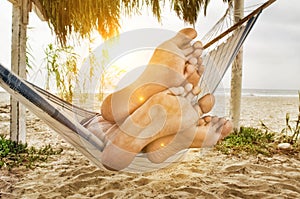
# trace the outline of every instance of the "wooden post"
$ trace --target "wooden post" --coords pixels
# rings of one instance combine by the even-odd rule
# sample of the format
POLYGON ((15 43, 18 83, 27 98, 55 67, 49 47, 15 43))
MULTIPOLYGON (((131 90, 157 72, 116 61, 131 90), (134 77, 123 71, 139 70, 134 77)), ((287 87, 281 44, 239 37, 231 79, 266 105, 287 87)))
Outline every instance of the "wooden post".
MULTIPOLYGON (((242 75, 243 55, 243 48, 241 48, 236 58, 233 63, 232 67, 231 82, 231 92, 230 109, 230 113, 233 124, 234 131, 238 131, 240 127, 240 122, 239 124, 240 119, 241 103, 242 83, 242 75)), ((244 0, 234 0, 234 8, 235 22, 237 22, 244 17, 244 0)))
MULTIPOLYGON (((11 70, 16 74, 23 78, 26 78, 26 33, 28 21, 28 15, 30 7, 30 0, 19 0, 13 4, 12 23, 12 35, 11 58, 11 70)), ((25 107, 20 104, 17 100, 11 97, 10 101, 11 103, 10 126, 10 137, 13 141, 25 143, 26 141, 26 120, 25 115, 26 111, 25 107)))

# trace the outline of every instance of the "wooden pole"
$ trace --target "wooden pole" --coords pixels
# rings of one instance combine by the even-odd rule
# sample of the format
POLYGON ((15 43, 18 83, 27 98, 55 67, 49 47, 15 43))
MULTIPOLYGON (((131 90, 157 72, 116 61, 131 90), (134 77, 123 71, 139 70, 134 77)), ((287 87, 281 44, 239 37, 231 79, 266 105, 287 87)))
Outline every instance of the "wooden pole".
MULTIPOLYGON (((28 21, 28 17, 30 1, 28 0, 18 0, 18 2, 13 4, 12 23, 12 35, 11 58, 11 70, 16 74, 23 78, 26 78, 26 33, 28 21)), ((10 137, 13 141, 25 143, 26 141, 26 120, 25 115, 26 111, 25 107, 20 104, 17 100, 11 97, 10 102, 11 102, 10 121, 10 137)))
MULTIPOLYGON (((232 67, 231 82, 231 90, 230 109, 230 113, 233 125, 234 131, 238 131, 240 127, 240 122, 241 103, 242 83, 242 75, 243 55, 243 48, 241 48, 236 58, 233 63, 232 67)), ((244 0, 234 0, 234 8, 235 22, 239 21, 243 18, 244 14, 244 0)))

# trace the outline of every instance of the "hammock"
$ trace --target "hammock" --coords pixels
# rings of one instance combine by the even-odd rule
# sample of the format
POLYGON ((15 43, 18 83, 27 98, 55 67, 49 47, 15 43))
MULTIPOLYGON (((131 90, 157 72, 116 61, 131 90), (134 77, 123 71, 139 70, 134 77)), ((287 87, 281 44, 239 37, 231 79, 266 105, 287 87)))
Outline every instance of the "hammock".
MULTIPOLYGON (((89 119, 100 115, 100 113, 83 109, 78 106, 71 104, 40 88, 22 79, 10 71, 0 64, 0 85, 9 93, 23 104, 38 117, 44 121, 48 125, 57 132, 66 140, 97 166, 102 167, 101 160, 101 154, 104 146, 103 141, 105 137, 98 137, 84 127, 84 123, 89 121, 89 119)), ((204 44, 205 52, 203 59, 203 64, 206 68, 199 84, 202 90, 200 96, 208 92, 211 93, 215 92, 223 76, 235 57, 262 10, 275 1, 273 0, 262 5, 238 23, 232 26, 214 39, 210 39, 204 44)), ((150 162, 143 153, 138 154, 132 163, 124 170, 128 171, 141 172, 153 170, 167 166, 172 163, 180 161, 186 150, 178 153, 169 158, 163 163, 157 164, 150 162)), ((225 17, 217 23, 212 30, 218 26, 225 17)), ((204 39, 209 38, 209 34, 216 31, 211 31, 204 39)))

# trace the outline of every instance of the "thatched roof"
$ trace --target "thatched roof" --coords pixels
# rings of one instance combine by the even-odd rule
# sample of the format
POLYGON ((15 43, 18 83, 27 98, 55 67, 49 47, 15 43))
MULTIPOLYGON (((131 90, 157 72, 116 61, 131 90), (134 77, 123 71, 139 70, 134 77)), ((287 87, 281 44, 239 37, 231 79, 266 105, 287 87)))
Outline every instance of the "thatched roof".
MULTIPOLYGON (((49 23, 51 28, 57 36, 61 44, 65 44, 70 33, 74 32, 78 33, 82 37, 88 37, 92 31, 97 30, 103 38, 108 38, 118 33, 120 26, 119 20, 122 15, 127 15, 138 14, 140 9, 143 7, 148 7, 158 19, 159 22, 160 20, 162 9, 165 4, 165 0, 32 0, 43 16, 49 23)), ((181 19, 186 22, 192 24, 196 22, 199 11, 203 9, 205 13, 209 0, 170 0, 171 8, 177 15, 181 19)), ((222 0, 227 1, 229 0, 222 0)))

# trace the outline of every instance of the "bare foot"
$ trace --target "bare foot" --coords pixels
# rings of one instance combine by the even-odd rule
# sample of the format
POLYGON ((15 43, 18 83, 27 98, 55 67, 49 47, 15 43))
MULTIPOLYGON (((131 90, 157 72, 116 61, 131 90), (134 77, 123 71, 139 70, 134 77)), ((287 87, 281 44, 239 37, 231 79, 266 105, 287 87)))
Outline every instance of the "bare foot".
POLYGON ((147 145, 143 151, 146 153, 149 160, 155 163, 159 163, 164 162, 168 158, 180 151, 184 149, 191 148, 197 148, 210 147, 214 146, 217 142, 227 136, 232 130, 232 124, 228 121, 223 118, 211 117, 207 116, 199 120, 198 125, 193 126, 186 130, 176 134, 167 136, 154 141, 147 145))
POLYGON ((138 152, 139 152, 147 145, 157 139, 184 131, 188 129, 192 126, 197 126, 200 115, 203 111, 196 111, 185 94, 190 92, 190 90, 180 89, 181 87, 176 90, 172 89, 167 90, 154 95, 139 108, 134 112, 119 126, 116 125, 107 132, 108 140, 102 154, 102 162, 108 169, 117 170, 121 170, 127 167, 132 161, 138 152))
POLYGON ((191 45, 191 41, 195 38, 197 34, 195 30, 191 28, 187 28, 182 30, 174 37, 158 46, 145 70, 137 80, 128 86, 108 96, 102 104, 101 109, 102 116, 107 120, 111 122, 121 122, 132 113, 152 96, 170 87, 179 86, 187 79, 194 85, 197 84, 197 79, 199 79, 199 74, 195 71, 194 66, 198 66, 199 71, 203 71, 201 67, 202 61, 200 57, 202 50, 202 46, 201 42, 197 42, 191 45))

